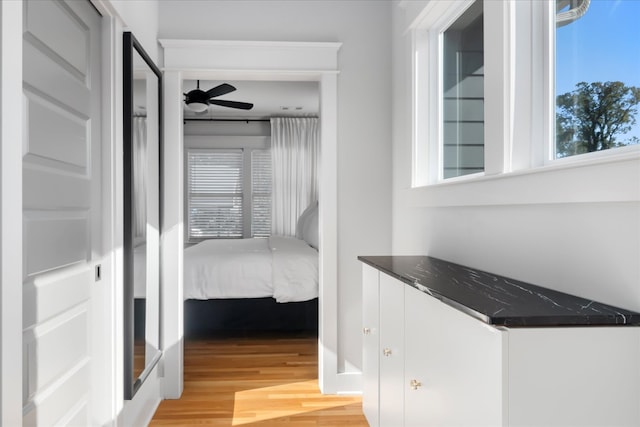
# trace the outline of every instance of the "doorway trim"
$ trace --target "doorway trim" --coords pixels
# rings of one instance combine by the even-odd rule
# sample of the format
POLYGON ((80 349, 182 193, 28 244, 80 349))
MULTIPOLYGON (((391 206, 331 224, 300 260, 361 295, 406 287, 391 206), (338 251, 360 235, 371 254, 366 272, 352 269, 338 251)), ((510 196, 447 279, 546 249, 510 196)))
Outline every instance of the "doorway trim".
POLYGON ((165 186, 163 211, 164 219, 161 281, 163 294, 163 340, 165 352, 165 375, 164 382, 165 398, 179 398, 183 387, 183 308, 182 279, 183 236, 183 146, 182 83, 183 79, 234 80, 315 81, 319 82, 320 100, 321 152, 319 190, 320 205, 319 292, 319 331, 318 360, 320 389, 325 395, 358 390, 352 375, 338 373, 337 228, 337 96, 338 52, 342 43, 187 40, 160 39, 160 43, 164 50, 164 111, 165 151, 164 178, 165 186))

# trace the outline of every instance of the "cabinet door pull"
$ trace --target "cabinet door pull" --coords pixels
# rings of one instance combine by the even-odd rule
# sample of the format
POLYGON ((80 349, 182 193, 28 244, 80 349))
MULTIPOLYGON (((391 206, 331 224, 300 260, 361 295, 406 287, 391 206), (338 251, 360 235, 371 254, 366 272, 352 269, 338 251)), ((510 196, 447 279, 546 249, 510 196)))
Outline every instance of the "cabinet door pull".
POLYGON ((389 356, 392 354, 392 350, 389 348, 384 348, 383 351, 383 355, 388 357, 389 356))
POLYGON ((363 334, 365 335, 369 335, 371 333, 371 329, 367 327, 364 327, 363 330, 363 334))
POLYGON ((413 390, 418 390, 422 385, 422 383, 420 381, 413 379, 410 382, 410 388, 413 390))

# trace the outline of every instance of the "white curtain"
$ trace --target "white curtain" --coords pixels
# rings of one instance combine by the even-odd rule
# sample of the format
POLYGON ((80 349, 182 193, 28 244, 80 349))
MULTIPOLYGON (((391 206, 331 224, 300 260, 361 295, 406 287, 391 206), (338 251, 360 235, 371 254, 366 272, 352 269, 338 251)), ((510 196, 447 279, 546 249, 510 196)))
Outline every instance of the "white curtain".
POLYGON ((318 199, 318 164, 320 144, 319 125, 317 118, 287 118, 271 118, 271 145, 273 176, 272 199, 272 235, 295 236, 297 220, 306 208, 318 199))
POLYGON ((133 181, 133 230, 134 242, 146 237, 147 214, 146 209, 147 193, 146 189, 147 185, 147 134, 146 117, 133 117, 133 162, 134 164, 132 177, 133 181))

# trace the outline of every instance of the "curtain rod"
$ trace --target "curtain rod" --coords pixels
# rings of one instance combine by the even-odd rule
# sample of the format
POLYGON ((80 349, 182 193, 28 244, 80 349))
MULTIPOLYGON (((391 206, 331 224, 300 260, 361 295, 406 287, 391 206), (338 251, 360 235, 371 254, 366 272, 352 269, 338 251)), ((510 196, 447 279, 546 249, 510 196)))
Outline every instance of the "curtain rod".
MULTIPOLYGON (((184 122, 191 121, 196 122, 198 121, 223 122, 270 122, 270 118, 264 119, 249 119, 231 118, 227 119, 221 118, 183 118, 184 122)), ((319 118, 316 116, 274 116, 273 118, 289 117, 296 118, 319 118)))
POLYGON ((270 119, 231 119, 209 118, 185 118, 183 119, 185 122, 189 121, 193 121, 195 122, 200 121, 223 122, 270 122, 270 119))

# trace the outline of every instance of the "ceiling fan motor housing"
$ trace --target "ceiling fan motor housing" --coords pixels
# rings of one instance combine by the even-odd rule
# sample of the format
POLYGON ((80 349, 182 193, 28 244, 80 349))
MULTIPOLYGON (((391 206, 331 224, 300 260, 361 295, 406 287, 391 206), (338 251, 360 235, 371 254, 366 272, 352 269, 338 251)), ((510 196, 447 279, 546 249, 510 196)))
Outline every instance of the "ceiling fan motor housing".
POLYGON ((188 105, 192 103, 196 103, 209 104, 209 97, 206 92, 199 89, 195 89, 185 94, 185 103, 188 105))

